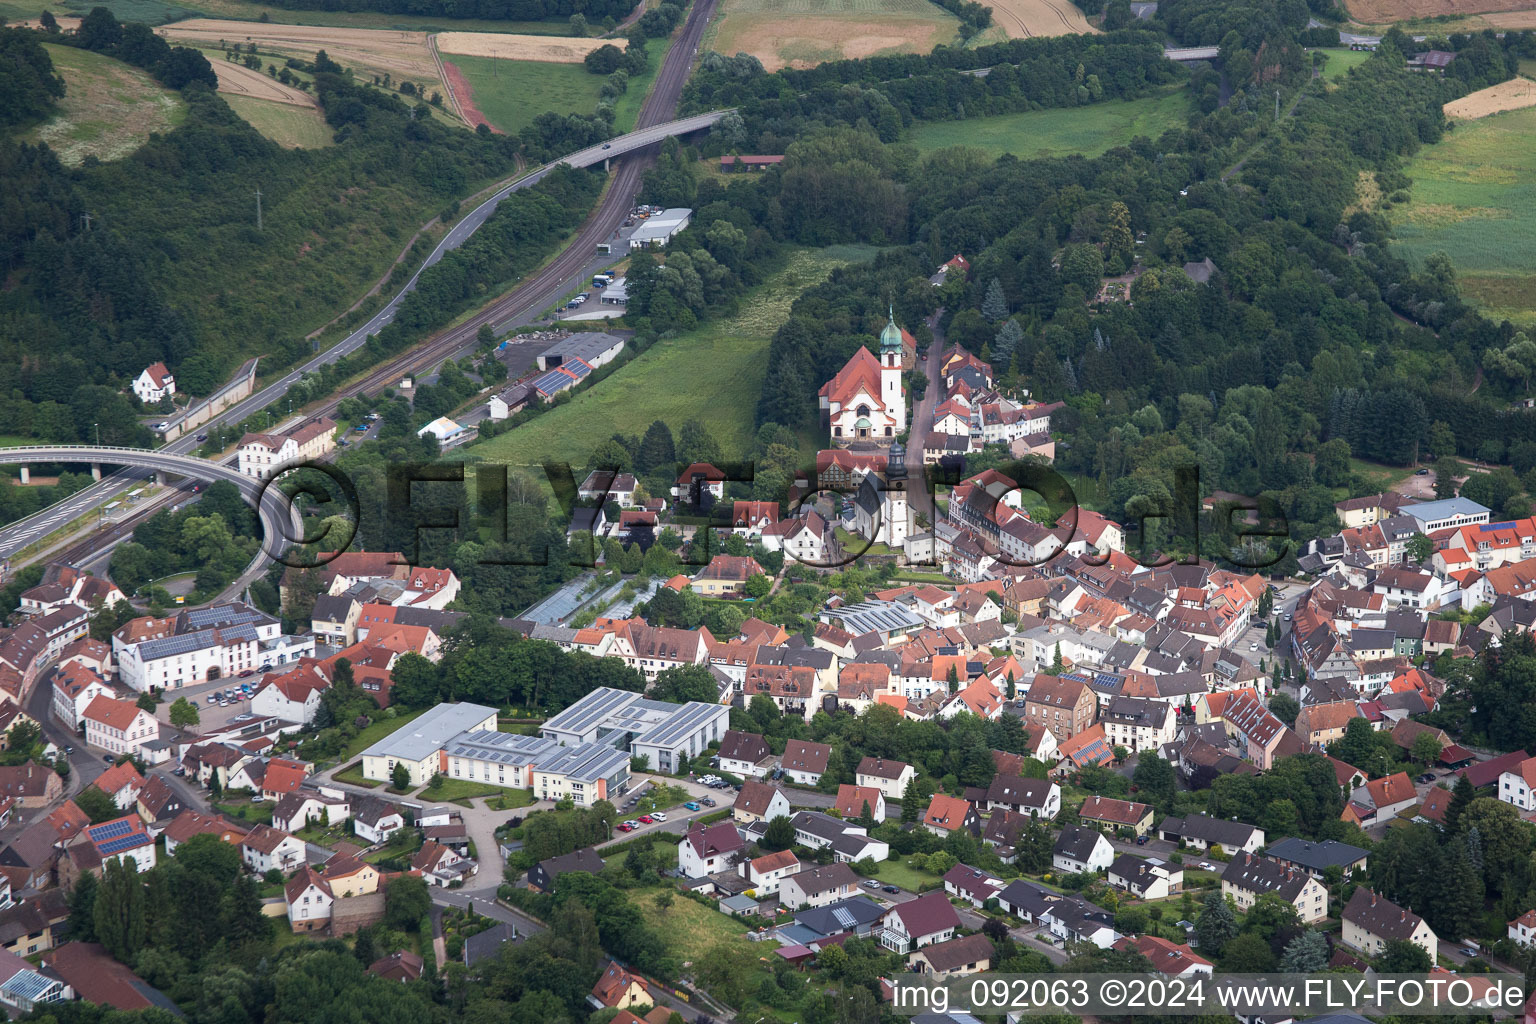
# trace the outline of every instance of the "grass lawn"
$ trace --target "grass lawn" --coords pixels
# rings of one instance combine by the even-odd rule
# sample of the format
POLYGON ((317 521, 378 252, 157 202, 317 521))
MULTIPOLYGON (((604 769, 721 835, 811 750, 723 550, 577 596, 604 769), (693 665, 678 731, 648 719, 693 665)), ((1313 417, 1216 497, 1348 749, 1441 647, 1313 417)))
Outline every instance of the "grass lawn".
POLYGON ((892 549, 888 545, 881 542, 872 543, 840 526, 833 528, 836 538, 846 552, 867 555, 884 555, 892 553, 892 549))
POLYGON ((504 789, 496 796, 487 800, 487 807, 493 810, 502 811, 512 810, 531 805, 534 801, 533 795, 530 791, 518 789, 504 789))
POLYGON ((273 801, 253 803, 247 797, 214 804, 215 809, 238 821, 252 823, 271 824, 274 805, 273 801))
POLYGON ((1369 480, 1373 489, 1388 490, 1414 473, 1413 467, 1402 467, 1388 466, 1351 457, 1350 464, 1351 473, 1359 475, 1369 480))
MULTIPOLYGON (((658 842, 653 844, 652 850, 659 865, 662 870, 668 870, 676 865, 676 853, 677 847, 669 842, 658 842)), ((622 865, 626 863, 628 855, 631 851, 627 849, 604 858, 605 865, 622 865)))
POLYGON ((365 788, 378 788, 382 783, 378 781, 365 778, 362 773, 362 764, 360 760, 342 770, 337 772, 332 776, 338 781, 365 788))
POLYGON ((497 796, 506 791, 504 787, 498 786, 488 783, 469 780, 445 778, 435 790, 430 784, 416 792, 416 797, 427 802, 452 802, 467 806, 472 798, 497 796))
POLYGON ((359 732, 347 745, 343 750, 340 760, 346 762, 358 757, 363 750, 414 720, 423 711, 413 711, 390 717, 380 718, 359 732))
POLYGON ((664 911, 655 906, 654 896, 659 890, 633 891, 631 899, 648 923, 657 928, 667 941, 669 951, 681 960, 696 961, 720 942, 738 941, 749 945, 755 952, 759 951, 757 945, 744 938, 748 928, 742 920, 720 913, 712 908, 679 895, 674 898, 672 905, 664 911))
POLYGON ((442 59, 458 68, 470 85, 474 104, 493 126, 508 134, 515 134, 532 123, 535 116, 546 111, 568 114, 590 115, 595 108, 604 77, 587 73, 583 65, 445 54, 442 59))
POLYGON ((1536 108, 1526 108, 1458 124, 1437 144, 1423 148, 1403 169, 1414 182, 1409 203, 1395 204, 1388 214, 1394 226, 1398 248, 1415 263, 1436 250, 1445 250, 1456 267, 1463 296, 1481 306, 1489 316, 1527 323, 1536 322, 1536 108))
POLYGON ((927 871, 920 871, 913 867, 904 858, 899 860, 886 860, 878 863, 875 877, 883 883, 895 885, 912 892, 919 892, 922 887, 939 881, 941 876, 927 871))
POLYGON ((772 335, 787 317, 789 304, 802 290, 825 279, 835 268, 871 257, 873 247, 838 246, 825 249, 797 251, 762 285, 748 292, 741 300, 742 314, 659 342, 601 382, 516 429, 465 450, 488 461, 533 466, 551 459, 584 466, 595 446, 617 431, 641 435, 655 419, 668 423, 676 434, 688 419, 699 418, 718 443, 726 460, 747 456, 755 434, 754 414, 766 369, 765 357, 772 335))
POLYGON ((1007 153, 1026 159, 1080 154, 1095 157, 1138 136, 1157 137, 1165 131, 1183 126, 1190 111, 1187 94, 1181 89, 1130 101, 1111 100, 1085 107, 1059 108, 961 120, 925 123, 914 127, 908 140, 923 151, 962 145, 980 149, 996 156, 1007 153))
POLYGON ((167 132, 183 121, 187 107, 175 93, 158 85, 146 72, 109 57, 76 48, 44 44, 56 71, 65 79, 66 91, 55 117, 29 133, 29 141, 47 143, 66 165, 79 165, 88 155, 103 160, 119 159, 133 152, 154 132, 167 132))
POLYGON ((317 149, 334 144, 332 131, 317 108, 301 107, 253 98, 225 94, 225 100, 237 114, 269 139, 287 148, 317 149))
POLYGON ((1341 78, 1352 68, 1361 65, 1372 56, 1372 51, 1357 51, 1344 48, 1328 48, 1317 51, 1326 55, 1327 60, 1323 68, 1323 79, 1331 81, 1341 78))

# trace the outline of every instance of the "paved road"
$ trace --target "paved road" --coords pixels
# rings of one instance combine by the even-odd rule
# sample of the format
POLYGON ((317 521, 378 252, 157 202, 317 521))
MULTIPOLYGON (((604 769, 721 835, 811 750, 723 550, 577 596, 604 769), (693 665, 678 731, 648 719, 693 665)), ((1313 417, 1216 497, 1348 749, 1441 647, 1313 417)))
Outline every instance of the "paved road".
MULTIPOLYGON (((695 55, 718 0, 700 0, 693 6, 683 29, 672 44, 638 118, 636 132, 612 141, 614 151, 634 154, 623 158, 606 196, 564 252, 509 293, 454 328, 445 331, 374 371, 360 385, 347 388, 347 396, 360 392, 376 393, 402 376, 427 370, 472 343, 480 324, 506 325, 540 312, 566 291, 576 273, 586 268, 599 243, 610 239, 632 206, 644 170, 654 157, 655 143, 669 134, 665 126, 675 111, 695 55)), ((288 389, 304 375, 355 351, 393 320, 404 296, 413 290, 421 272, 468 239, 507 195, 537 183, 564 157, 501 188, 455 224, 399 293, 352 334, 205 424, 202 430, 238 422, 287 395, 288 389)), ((148 475, 140 470, 124 469, 60 502, 0 530, 0 565, 8 561, 16 552, 105 501, 111 494, 148 475)), ((187 434, 159 450, 171 454, 188 454, 197 447, 196 434, 187 434)), ((340 398, 309 411, 309 415, 333 415, 340 398)), ((690 117, 682 130, 694 130, 700 119, 690 117)), ((130 531, 115 530, 118 540, 130 531)), ((571 156, 585 159, 590 150, 571 156)))

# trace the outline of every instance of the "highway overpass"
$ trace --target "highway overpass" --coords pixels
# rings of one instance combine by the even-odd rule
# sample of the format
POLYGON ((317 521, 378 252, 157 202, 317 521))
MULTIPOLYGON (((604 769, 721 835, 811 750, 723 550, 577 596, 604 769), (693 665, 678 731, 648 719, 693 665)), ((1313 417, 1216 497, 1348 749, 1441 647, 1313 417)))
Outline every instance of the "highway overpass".
MULTIPOLYGON (((356 351, 393 320, 404 297, 415 289, 420 273, 469 239, 507 196, 540 182, 554 167, 566 162, 575 167, 591 167, 612 157, 642 149, 665 138, 709 127, 728 111, 720 110, 666 122, 611 139, 604 145, 590 147, 541 166, 498 189, 458 219, 400 291, 351 334, 252 395, 227 408, 203 426, 207 431, 220 424, 236 424, 285 397, 289 388, 303 376, 356 351)), ((46 508, 0 528, 0 563, 61 527, 64 523, 87 513, 148 474, 129 467, 46 508)), ((194 433, 187 433, 157 450, 172 455, 186 455, 199 446, 194 433)), ((95 459, 79 454, 68 461, 122 463, 123 459, 95 459)), ((6 458, 4 462, 55 461, 40 457, 6 458)))
POLYGON ((712 126, 731 110, 723 109, 679 119, 631 132, 564 157, 552 164, 565 164, 578 168, 590 167, 608 160, 649 146, 670 137, 686 134, 712 126))
POLYGON ((240 474, 235 468, 197 457, 129 447, 74 445, 45 445, 7 448, 0 448, 0 464, 72 463, 109 464, 197 479, 206 483, 225 481, 233 483, 249 503, 256 505, 263 532, 263 542, 255 557, 242 573, 232 589, 242 589, 261 576, 269 563, 289 545, 301 540, 297 515, 287 498, 277 487, 263 488, 263 481, 240 474))
POLYGON ((1220 49, 1216 46, 1202 47, 1165 48, 1164 55, 1169 60, 1181 62, 1209 60, 1214 60, 1219 57, 1220 49))

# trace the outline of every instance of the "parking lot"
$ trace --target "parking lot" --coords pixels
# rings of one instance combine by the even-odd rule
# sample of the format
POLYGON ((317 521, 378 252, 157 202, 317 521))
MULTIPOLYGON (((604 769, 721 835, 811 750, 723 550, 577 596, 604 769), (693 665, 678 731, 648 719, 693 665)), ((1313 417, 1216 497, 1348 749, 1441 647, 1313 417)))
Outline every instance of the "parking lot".
POLYGON ((169 723, 169 709, 176 699, 184 697, 198 708, 199 717, 198 731, 205 732, 224 727, 236 716, 251 713, 250 698, 265 676, 258 672, 247 676, 216 680, 161 692, 165 702, 158 706, 155 713, 159 721, 169 723), (223 706, 207 703, 210 695, 220 695, 231 690, 236 691, 236 698, 223 706), (249 685, 250 692, 246 693, 240 690, 241 685, 249 685))

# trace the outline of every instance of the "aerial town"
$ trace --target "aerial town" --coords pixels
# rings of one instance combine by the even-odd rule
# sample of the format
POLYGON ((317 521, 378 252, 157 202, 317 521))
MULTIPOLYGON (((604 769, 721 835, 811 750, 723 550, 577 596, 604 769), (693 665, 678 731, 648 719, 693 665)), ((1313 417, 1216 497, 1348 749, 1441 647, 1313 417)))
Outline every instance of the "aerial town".
POLYGON ((1536 0, 878 0, 805 6, 749 0, 101 0, 0 2, 0 1014, 43 1024, 1110 1024, 1198 1015, 1205 1024, 1403 1024, 1409 1015, 1536 1021, 1536 0), (1223 986, 1259 977, 1277 985, 1256 1001, 1223 986), (1411 1009, 1403 985, 1438 993, 1411 1009))

